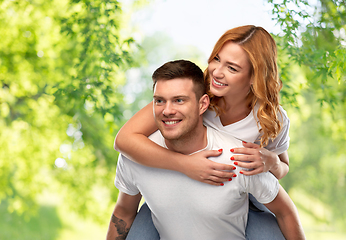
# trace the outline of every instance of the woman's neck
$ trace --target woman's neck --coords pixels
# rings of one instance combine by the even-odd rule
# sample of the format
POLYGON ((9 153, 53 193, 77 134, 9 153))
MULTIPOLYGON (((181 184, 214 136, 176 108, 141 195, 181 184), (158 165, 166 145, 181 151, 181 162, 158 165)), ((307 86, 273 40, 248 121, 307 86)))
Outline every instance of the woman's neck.
POLYGON ((229 98, 224 101, 221 101, 220 104, 224 111, 220 116, 221 123, 225 126, 239 121, 247 117, 251 111, 251 109, 246 98, 240 98, 234 97, 233 99, 229 98))

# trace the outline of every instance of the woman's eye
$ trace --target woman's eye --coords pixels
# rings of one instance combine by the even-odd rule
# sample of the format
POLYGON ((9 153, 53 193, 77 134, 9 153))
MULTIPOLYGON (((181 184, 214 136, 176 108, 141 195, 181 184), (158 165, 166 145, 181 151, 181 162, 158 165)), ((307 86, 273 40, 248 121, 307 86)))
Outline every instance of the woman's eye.
POLYGON ((230 66, 228 68, 232 71, 238 71, 236 69, 230 66))
POLYGON ((214 59, 215 61, 219 61, 219 57, 217 56, 215 56, 214 59))

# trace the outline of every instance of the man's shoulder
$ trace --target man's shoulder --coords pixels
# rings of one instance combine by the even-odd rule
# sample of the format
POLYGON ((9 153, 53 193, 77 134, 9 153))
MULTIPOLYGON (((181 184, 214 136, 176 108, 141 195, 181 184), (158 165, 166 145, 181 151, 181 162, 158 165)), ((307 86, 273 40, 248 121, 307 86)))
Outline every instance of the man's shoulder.
POLYGON ((274 175, 269 172, 262 172, 262 173, 254 175, 248 176, 244 176, 248 181, 248 192, 252 194, 259 202, 264 204, 272 202, 278 194, 280 185, 278 180, 274 175))
POLYGON ((209 127, 207 125, 208 133, 208 140, 212 141, 214 146, 222 145, 226 145, 230 147, 228 148, 239 147, 243 147, 241 140, 240 140, 229 133, 225 131, 219 130, 213 129, 215 128, 209 127))

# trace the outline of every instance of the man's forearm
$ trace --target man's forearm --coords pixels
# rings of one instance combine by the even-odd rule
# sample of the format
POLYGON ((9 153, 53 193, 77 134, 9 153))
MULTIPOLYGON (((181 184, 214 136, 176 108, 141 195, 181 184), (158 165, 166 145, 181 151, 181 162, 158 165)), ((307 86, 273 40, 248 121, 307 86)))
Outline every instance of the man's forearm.
POLYGON ((120 217, 115 216, 113 212, 109 226, 107 234, 107 240, 125 240, 127 236, 133 221, 133 219, 126 219, 128 220, 123 219, 120 217))
POLYGON ((277 220, 280 228, 283 234, 287 240, 304 240, 305 238, 304 232, 298 217, 296 214, 292 214, 282 217, 277 216, 277 220))
POLYGON ((297 209, 293 202, 290 198, 286 191, 285 191, 280 184, 279 191, 275 199, 270 203, 264 205, 275 214, 280 228, 282 232, 286 239, 291 240, 301 240, 305 239, 304 232, 300 221, 297 209))

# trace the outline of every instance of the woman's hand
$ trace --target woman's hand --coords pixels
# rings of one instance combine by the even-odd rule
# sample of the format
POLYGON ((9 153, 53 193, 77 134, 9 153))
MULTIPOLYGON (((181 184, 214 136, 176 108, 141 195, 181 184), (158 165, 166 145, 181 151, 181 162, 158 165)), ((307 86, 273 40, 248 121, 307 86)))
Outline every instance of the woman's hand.
POLYGON ((251 170, 246 171, 244 170, 240 172, 246 175, 255 175, 263 172, 274 171, 279 168, 281 162, 279 156, 275 153, 263 148, 256 144, 243 142, 244 148, 235 148, 231 149, 231 152, 238 153, 232 156, 231 160, 234 160, 234 165, 244 168, 251 170))
POLYGON ((188 157, 181 162, 181 172, 188 176, 189 178, 205 183, 212 185, 219 186, 224 186, 223 182, 231 181, 233 177, 236 177, 236 175, 233 171, 236 167, 232 165, 224 164, 215 162, 208 159, 208 157, 216 157, 222 155, 222 149, 218 150, 210 150, 202 151, 191 155, 185 156, 188 157))

